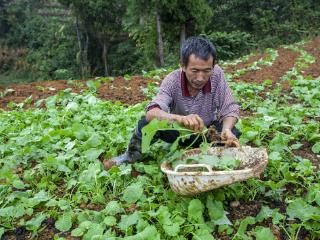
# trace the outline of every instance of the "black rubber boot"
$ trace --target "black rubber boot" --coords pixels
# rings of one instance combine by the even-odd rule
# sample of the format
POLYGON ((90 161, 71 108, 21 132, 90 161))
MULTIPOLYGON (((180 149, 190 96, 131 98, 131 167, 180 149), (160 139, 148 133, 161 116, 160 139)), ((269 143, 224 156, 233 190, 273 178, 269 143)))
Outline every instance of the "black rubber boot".
POLYGON ((142 158, 141 147, 141 139, 134 133, 125 152, 121 155, 114 157, 109 160, 105 161, 104 164, 105 168, 109 169, 113 166, 115 165, 119 165, 125 163, 132 163, 142 158))

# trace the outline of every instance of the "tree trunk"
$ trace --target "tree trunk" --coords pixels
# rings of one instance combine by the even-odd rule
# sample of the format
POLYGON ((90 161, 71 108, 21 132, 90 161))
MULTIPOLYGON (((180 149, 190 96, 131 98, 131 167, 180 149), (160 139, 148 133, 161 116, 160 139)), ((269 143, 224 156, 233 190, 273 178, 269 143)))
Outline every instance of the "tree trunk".
POLYGON ((157 11, 156 16, 157 27, 158 41, 158 52, 160 64, 161 67, 164 66, 164 51, 163 42, 161 26, 161 20, 160 16, 157 11))
POLYGON ((102 58, 104 66, 104 75, 106 76, 110 75, 108 73, 107 58, 107 39, 105 34, 103 34, 102 39, 103 50, 102 54, 102 58))
POLYGON ((142 26, 144 25, 144 17, 142 14, 139 18, 139 25, 142 26))
POLYGON ((76 26, 77 36, 79 51, 79 56, 78 60, 79 58, 80 72, 81 78, 85 77, 84 76, 84 72, 83 59, 83 51, 81 37, 79 23, 78 18, 76 18, 76 26))
POLYGON ((186 38, 186 26, 184 22, 181 26, 180 33, 180 47, 182 47, 182 45, 186 38))
POLYGON ((85 43, 83 56, 84 68, 84 75, 87 76, 88 76, 90 72, 88 59, 88 55, 89 39, 89 35, 87 29, 86 31, 86 39, 85 43))

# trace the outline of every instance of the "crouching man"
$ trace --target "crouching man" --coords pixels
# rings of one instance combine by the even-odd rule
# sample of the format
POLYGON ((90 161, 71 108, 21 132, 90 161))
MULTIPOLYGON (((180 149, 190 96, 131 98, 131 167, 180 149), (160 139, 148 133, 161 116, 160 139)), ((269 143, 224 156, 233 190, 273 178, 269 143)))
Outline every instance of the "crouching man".
MULTIPOLYGON (((238 139, 241 133, 234 127, 239 118, 239 107, 233 97, 230 89, 225 79, 223 70, 215 63, 216 57, 216 52, 214 46, 207 39, 200 37, 191 37, 186 40, 181 48, 180 63, 181 68, 170 73, 163 81, 156 96, 146 108, 146 115, 139 121, 125 153, 104 162, 104 166, 108 169, 115 165, 119 165, 123 163, 131 163, 141 159, 141 143, 142 135, 141 130, 145 126, 153 119, 175 121, 196 132, 202 131, 205 125, 207 127, 213 126, 221 135, 221 139, 228 142, 232 142, 234 146, 239 146, 238 139)), ((173 143, 180 134, 176 131, 159 131, 154 137, 170 143, 173 143)), ((192 143, 195 135, 180 144, 188 145, 192 143)), ((198 147, 202 140, 195 142, 194 147, 198 147)))

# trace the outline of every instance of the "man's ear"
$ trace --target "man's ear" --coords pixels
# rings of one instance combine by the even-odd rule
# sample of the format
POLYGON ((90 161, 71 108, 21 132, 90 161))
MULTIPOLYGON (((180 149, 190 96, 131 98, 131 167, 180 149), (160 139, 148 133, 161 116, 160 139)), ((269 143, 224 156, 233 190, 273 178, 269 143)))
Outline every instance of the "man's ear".
POLYGON ((180 60, 179 63, 181 69, 185 72, 186 72, 186 68, 182 60, 180 60))

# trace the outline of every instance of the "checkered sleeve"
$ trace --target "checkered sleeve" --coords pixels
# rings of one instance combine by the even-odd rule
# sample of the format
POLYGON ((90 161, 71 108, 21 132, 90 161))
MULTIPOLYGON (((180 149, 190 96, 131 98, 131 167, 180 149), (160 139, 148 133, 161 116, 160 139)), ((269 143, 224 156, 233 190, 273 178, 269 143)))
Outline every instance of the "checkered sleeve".
POLYGON ((156 107, 157 107, 166 112, 170 112, 170 104, 172 103, 174 86, 177 77, 176 74, 172 73, 165 77, 160 86, 159 90, 157 94, 147 106, 145 111, 148 111, 156 107))

